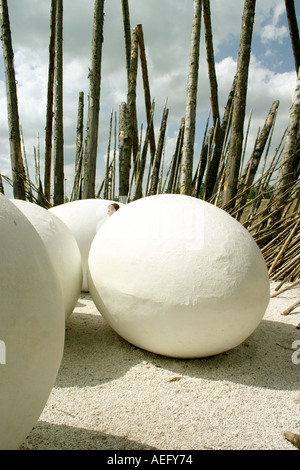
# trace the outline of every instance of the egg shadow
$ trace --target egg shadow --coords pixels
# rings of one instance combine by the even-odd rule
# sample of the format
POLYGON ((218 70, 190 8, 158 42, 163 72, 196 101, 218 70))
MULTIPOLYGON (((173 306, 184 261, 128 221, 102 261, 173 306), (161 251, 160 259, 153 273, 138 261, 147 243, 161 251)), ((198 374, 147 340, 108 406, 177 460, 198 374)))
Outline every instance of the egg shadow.
POLYGON ((230 350, 214 356, 202 358, 188 359, 180 359, 158 355, 134 346, 118 335, 103 318, 100 313, 92 314, 81 312, 74 312, 67 322, 64 354, 56 382, 55 387, 76 387, 95 386, 122 377, 128 370, 144 361, 148 362, 159 369, 169 370, 178 376, 183 376, 216 381, 222 380, 240 384, 262 387, 279 390, 299 390, 300 376, 300 366, 293 363, 292 358, 293 350, 292 345, 295 340, 300 340, 300 330, 294 326, 278 321, 263 320, 254 332, 240 345, 230 350))
POLYGON ((20 450, 98 450, 102 451, 117 450, 153 450, 156 449, 147 445, 121 436, 116 436, 102 432, 78 427, 74 427, 62 424, 58 425, 40 420, 32 430, 30 434, 20 448, 20 450))

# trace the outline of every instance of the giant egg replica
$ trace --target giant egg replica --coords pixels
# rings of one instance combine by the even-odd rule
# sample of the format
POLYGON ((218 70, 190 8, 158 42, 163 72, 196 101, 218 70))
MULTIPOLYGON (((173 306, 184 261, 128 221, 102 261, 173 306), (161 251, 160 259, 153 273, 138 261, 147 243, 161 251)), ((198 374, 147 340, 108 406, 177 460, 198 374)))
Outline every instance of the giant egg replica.
POLYGON ((76 240, 71 231, 59 218, 49 211, 37 205, 27 201, 13 199, 12 201, 23 213, 33 225, 43 240, 50 258, 53 263, 61 284, 65 308, 65 315, 66 319, 71 315, 80 295, 83 276, 82 271, 81 254, 76 240))
POLYGON ((117 333, 133 345, 157 354, 180 358, 194 358, 215 355, 238 346, 256 329, 263 317, 269 301, 269 279, 264 259, 257 245, 246 229, 226 212, 204 201, 184 195, 155 195, 132 202, 116 213, 99 230, 92 243, 89 256, 89 290, 100 313, 117 333))
POLYGON ((37 421, 44 408, 57 376, 63 354, 65 327, 65 318, 62 291, 57 275, 41 238, 33 226, 18 208, 4 196, 0 195, 0 232, 1 236, 0 251, 0 338, 5 354, 1 354, 0 370, 0 450, 11 450, 19 448, 37 421))
POLYGON ((88 267, 88 257, 91 244, 99 228, 107 221, 109 217, 107 213, 108 206, 115 201, 101 199, 86 199, 82 200, 78 200, 56 206, 48 210, 61 219, 66 224, 73 234, 78 244, 81 253, 83 273, 82 291, 88 291, 87 271, 88 267))

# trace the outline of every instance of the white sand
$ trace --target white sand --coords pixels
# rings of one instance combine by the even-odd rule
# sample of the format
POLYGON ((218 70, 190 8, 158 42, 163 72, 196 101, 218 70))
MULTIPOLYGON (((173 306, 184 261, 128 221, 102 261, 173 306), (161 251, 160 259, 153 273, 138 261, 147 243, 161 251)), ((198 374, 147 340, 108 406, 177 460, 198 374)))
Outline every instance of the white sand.
MULTIPOLYGON (((46 450, 145 450, 149 449, 168 450, 202 450, 206 449, 239 450, 298 450, 283 436, 286 431, 300 434, 300 405, 294 401, 300 397, 300 364, 292 363, 293 342, 300 339, 300 307, 287 316, 280 314, 300 298, 299 285, 272 299, 262 322, 253 334, 240 346, 215 357, 191 360, 181 360, 159 356, 134 347, 117 335, 106 323, 97 310, 89 294, 82 294, 72 316, 67 320, 65 351, 58 377, 42 415, 21 449, 46 450)), ((275 286, 272 282, 271 293, 275 286)))

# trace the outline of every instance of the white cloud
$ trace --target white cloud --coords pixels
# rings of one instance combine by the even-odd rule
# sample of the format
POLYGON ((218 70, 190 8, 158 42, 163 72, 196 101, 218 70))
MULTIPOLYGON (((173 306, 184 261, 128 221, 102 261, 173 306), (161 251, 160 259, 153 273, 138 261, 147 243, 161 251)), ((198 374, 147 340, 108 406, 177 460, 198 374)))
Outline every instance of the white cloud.
POLYGON ((284 26, 277 27, 276 25, 270 24, 268 25, 267 25, 263 28, 261 33, 261 37, 264 42, 273 41, 277 41, 281 43, 282 43, 283 39, 287 37, 288 35, 288 31, 286 27, 284 26))
MULTIPOLYGON (((178 2, 171 0, 129 0, 131 27, 142 23, 146 50, 151 95, 155 100, 155 129, 159 129, 163 108, 168 98, 169 116, 166 143, 166 161, 170 160, 174 149, 181 120, 185 112, 186 90, 189 59, 192 15, 192 0, 182 0, 178 2)), ((10 0, 9 5, 15 60, 16 77, 18 81, 18 94, 20 118, 24 133, 31 174, 34 175, 33 148, 39 132, 42 158, 43 153, 48 71, 48 60, 50 3, 37 0, 10 0)), ((89 88, 88 71, 90 64, 94 0, 64 0, 64 125, 66 173, 68 186, 72 178, 77 119, 78 92, 85 91, 85 118, 87 114, 87 104, 89 88)), ((104 38, 102 60, 99 142, 99 173, 96 180, 102 179, 108 137, 111 108, 118 114, 120 101, 126 101, 127 89, 123 27, 121 1, 117 0, 105 1, 104 38)), ((256 60, 257 51, 253 50, 251 61, 247 102, 247 112, 253 107, 253 136, 257 131, 257 126, 262 124, 274 99, 280 99, 280 106, 277 119, 279 132, 286 126, 295 84, 295 71, 285 70, 280 74, 276 68, 271 71, 263 63, 256 60)), ((211 0, 212 23, 215 53, 219 53, 216 68, 218 82, 220 113, 224 109, 236 70, 236 54, 231 50, 238 51, 243 4, 234 0, 211 0)), ((257 3, 254 30, 254 34, 263 38, 267 47, 263 53, 272 52, 271 40, 289 41, 288 50, 292 54, 285 17, 283 0, 265 0, 257 3)), ((199 73, 197 139, 196 146, 200 148, 201 138, 210 104, 203 22, 199 73)), ((3 173, 10 174, 9 150, 5 112, 0 115, 0 168, 3 173)), ((146 127, 144 95, 139 65, 137 93, 139 128, 143 122, 144 132, 146 127)), ((5 86, 0 80, 0 108, 6 111, 5 86)))
POLYGON ((271 9, 268 16, 269 22, 262 27, 260 34, 262 41, 266 43, 270 41, 276 41, 280 43, 289 36, 288 28, 284 25, 280 25, 281 20, 283 15, 286 15, 285 6, 283 2, 275 4, 271 9))

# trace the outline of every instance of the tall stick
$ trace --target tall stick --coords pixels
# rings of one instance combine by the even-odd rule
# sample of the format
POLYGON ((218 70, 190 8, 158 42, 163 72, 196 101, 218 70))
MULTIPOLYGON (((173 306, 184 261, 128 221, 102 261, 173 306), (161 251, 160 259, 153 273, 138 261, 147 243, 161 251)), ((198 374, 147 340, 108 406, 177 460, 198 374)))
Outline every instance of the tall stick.
POLYGON ((123 25, 124 29, 125 52, 126 62, 127 78, 128 84, 129 82, 130 60, 131 52, 131 35, 130 16, 128 0, 122 0, 123 25))
POLYGON ((64 143, 63 120, 63 0, 57 0, 56 19, 55 53, 55 86, 54 90, 55 98, 55 108, 54 131, 54 187, 53 202, 54 206, 59 205, 64 203, 64 143))
POLYGON ((149 195, 154 195, 157 193, 158 183, 159 171, 161 163, 162 154, 165 137, 166 128, 168 115, 168 109, 165 104, 162 118, 159 137, 158 143, 155 156, 153 163, 152 169, 151 182, 149 191, 149 195))
POLYGON ((46 116, 45 143, 45 159, 44 182, 44 194, 47 201, 50 202, 51 176, 52 143, 53 123, 53 111, 54 91, 55 57, 55 46, 56 24, 56 16, 57 0, 51 0, 50 29, 49 57, 48 78, 47 103, 46 116))
POLYGON ((190 62, 188 78, 186 107, 185 122, 182 155, 181 180, 180 194, 191 195, 192 191, 193 156, 194 152, 194 138, 195 134, 196 112, 199 61, 200 49, 200 36, 201 22, 202 0, 194 0, 192 31, 190 53, 190 62))
POLYGON ((108 199, 109 184, 109 180, 110 160, 110 152, 111 140, 112 128, 113 114, 113 110, 111 111, 110 122, 109 136, 108 143, 107 155, 106 170, 105 176, 104 193, 104 198, 107 199, 108 199))
POLYGON ((225 169, 224 194, 223 193, 224 203, 228 203, 235 196, 237 191, 238 179, 243 142, 243 133, 247 92, 247 88, 250 57, 256 0, 245 0, 242 22, 239 51, 237 65, 237 77, 235 93, 233 104, 232 122, 228 156, 225 169))
POLYGON ((119 109, 119 198, 120 202, 127 202, 129 191, 129 179, 131 164, 131 147, 129 142, 127 126, 127 105, 125 102, 121 102, 119 109))
POLYGON ((207 56, 210 89, 212 114, 215 131, 215 142, 214 151, 208 165, 205 180, 206 180, 205 199, 209 199, 212 195, 217 176, 222 150, 223 141, 225 132, 221 125, 219 109, 218 92, 218 87, 215 68, 213 40, 211 19, 210 0, 203 0, 203 14, 205 30, 205 37, 207 56))
POLYGON ((132 32, 131 53, 130 63, 129 78, 127 97, 127 118, 128 134, 132 151, 132 156, 134 167, 135 175, 136 173, 137 163, 138 141, 137 115, 136 108, 136 86, 137 78, 138 56, 138 42, 137 31, 135 27, 132 32))
POLYGON ((297 18, 295 8, 294 0, 285 0, 286 10, 289 27, 291 40, 292 44, 293 53, 294 57, 296 74, 298 75, 300 64, 300 44, 299 31, 297 22, 297 18))
POLYGON ((84 110, 84 92, 79 92, 78 107, 77 125, 76 144, 75 168, 75 170, 78 166, 78 162, 82 152, 83 148, 83 132, 84 110))
POLYGON ((138 176, 136 181, 134 197, 133 199, 135 200, 141 198, 142 196, 143 191, 142 190, 142 186, 144 174, 146 162, 147 151, 149 142, 150 130, 152 124, 154 109, 154 101, 153 101, 151 110, 150 115, 150 121, 148 122, 143 148, 141 154, 140 163, 138 171, 138 176))
POLYGON ((101 69, 102 55, 103 32, 104 14, 104 0, 95 0, 94 9, 93 37, 92 40, 92 61, 91 68, 89 72, 89 96, 88 113, 87 132, 85 153, 84 162, 83 195, 84 199, 95 197, 96 165, 97 157, 100 102, 101 69))
POLYGON ((149 137, 149 141, 151 160, 152 165, 156 148, 153 124, 153 120, 151 118, 151 98, 149 81, 148 76, 148 71, 146 57, 145 49, 143 32, 142 25, 138 23, 137 27, 137 33, 139 44, 140 59, 141 63, 143 82, 145 101, 146 114, 147 118, 147 123, 150 123, 149 137))
POLYGON ((117 120, 116 113, 115 111, 114 130, 114 145, 113 164, 113 174, 112 193, 112 200, 116 199, 115 198, 115 193, 116 175, 116 159, 117 141, 117 120))
POLYGON ((8 122, 10 149, 11 164, 12 168, 13 190, 14 198, 25 200, 25 171, 22 158, 20 132, 17 92, 14 65, 14 56, 12 43, 8 8, 7 4, 7 0, 0 0, 1 37, 2 43, 6 82, 7 104, 8 122))

